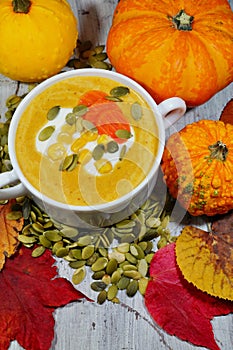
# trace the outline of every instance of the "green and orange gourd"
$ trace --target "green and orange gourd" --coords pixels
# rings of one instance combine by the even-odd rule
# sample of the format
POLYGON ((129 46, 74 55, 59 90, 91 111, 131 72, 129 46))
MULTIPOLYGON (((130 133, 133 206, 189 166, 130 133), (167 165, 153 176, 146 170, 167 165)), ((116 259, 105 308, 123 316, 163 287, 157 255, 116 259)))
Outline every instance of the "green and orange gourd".
POLYGON ((212 216, 218 214, 225 214, 233 208, 233 125, 221 121, 205 120, 200 121, 189 124, 180 131, 175 133, 168 138, 164 152, 161 165, 165 181, 171 195, 178 200, 183 207, 193 216, 205 215, 212 216))

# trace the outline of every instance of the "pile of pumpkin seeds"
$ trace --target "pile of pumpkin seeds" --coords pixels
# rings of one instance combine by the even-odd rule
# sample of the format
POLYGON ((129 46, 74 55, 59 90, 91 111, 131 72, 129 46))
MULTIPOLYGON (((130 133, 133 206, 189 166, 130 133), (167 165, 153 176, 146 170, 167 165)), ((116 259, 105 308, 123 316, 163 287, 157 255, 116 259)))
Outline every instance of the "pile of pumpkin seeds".
POLYGON ((107 53, 103 50, 105 50, 105 45, 99 45, 95 47, 94 48, 92 42, 88 40, 82 42, 78 40, 76 49, 74 57, 73 57, 68 61, 67 66, 71 68, 77 69, 86 68, 95 68, 99 69, 112 70, 112 65, 108 62, 107 61, 107 53))
MULTIPOLYGON (((84 229, 79 229, 58 223, 53 220, 44 212, 28 197, 16 198, 7 219, 16 220, 24 217, 24 226, 18 237, 19 241, 26 247, 32 250, 32 256, 36 258, 42 255, 46 249, 51 250, 54 257, 65 259, 73 270, 72 282, 76 285, 82 282, 85 278, 87 273, 91 272, 92 281, 90 286, 92 290, 98 292, 97 301, 100 305, 107 300, 117 303, 119 302, 119 291, 125 291, 128 297, 133 297, 138 291, 144 295, 149 279, 149 266, 155 251, 176 239, 167 228, 174 203, 168 193, 164 194, 153 193, 147 201, 133 214, 126 219, 112 226, 104 228, 97 228, 91 232, 84 229)), ((8 131, 11 119, 15 110, 25 95, 20 96, 12 95, 6 101, 7 110, 5 114, 4 122, 0 122, 0 173, 11 169, 8 151, 8 131)), ((107 58, 103 51, 104 45, 91 50, 92 44, 89 42, 79 43, 77 50, 77 57, 71 60, 68 65, 73 68, 96 67, 106 69, 111 69, 110 65, 105 66, 95 62, 103 62, 107 58)), ((2 205, 8 201, 2 201, 2 205)))
POLYGON ((26 197, 16 198, 16 202, 8 215, 8 219, 18 219, 24 216, 24 227, 18 237, 19 241, 26 247, 32 249, 32 256, 36 258, 42 255, 46 249, 50 249, 55 257, 64 259, 74 271, 72 277, 73 284, 77 285, 85 279, 87 273, 91 273, 92 282, 90 286, 92 290, 97 292, 97 303, 102 304, 106 299, 115 303, 119 302, 118 292, 124 290, 129 297, 133 297, 138 291, 144 295, 149 279, 149 269, 150 263, 156 249, 158 249, 175 240, 167 227, 170 218, 169 213, 171 209, 170 198, 165 204, 153 194, 144 205, 128 218, 112 226, 104 228, 97 228, 92 231, 67 226, 54 221, 46 213, 42 212, 30 198, 26 197))

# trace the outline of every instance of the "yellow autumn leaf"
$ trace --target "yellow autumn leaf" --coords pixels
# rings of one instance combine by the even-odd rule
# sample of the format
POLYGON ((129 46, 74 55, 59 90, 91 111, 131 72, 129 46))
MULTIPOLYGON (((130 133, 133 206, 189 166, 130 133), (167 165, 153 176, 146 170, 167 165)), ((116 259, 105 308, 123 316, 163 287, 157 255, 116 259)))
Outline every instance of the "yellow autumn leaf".
POLYGON ((18 238, 19 231, 22 229, 24 220, 23 218, 16 220, 9 220, 7 217, 8 215, 11 211, 12 204, 14 203, 14 199, 10 201, 4 205, 0 205, 0 271, 3 267, 5 262, 5 258, 8 257, 12 256, 15 252, 19 243, 18 238))
POLYGON ((213 296, 231 300, 233 300, 233 237, 233 233, 223 233, 207 232, 198 228, 190 226, 186 226, 182 231, 176 242, 176 255, 177 263, 185 279, 195 285, 199 289, 213 296))

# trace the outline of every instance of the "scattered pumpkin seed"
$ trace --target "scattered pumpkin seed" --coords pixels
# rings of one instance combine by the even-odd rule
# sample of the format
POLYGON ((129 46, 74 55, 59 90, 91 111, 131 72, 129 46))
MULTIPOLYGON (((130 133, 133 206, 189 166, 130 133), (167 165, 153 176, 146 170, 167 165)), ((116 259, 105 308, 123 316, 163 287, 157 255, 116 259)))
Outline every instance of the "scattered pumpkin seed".
POLYGON ((39 241, 42 246, 46 248, 50 248, 52 245, 51 241, 44 236, 45 235, 40 235, 39 237, 39 241))
POLYGON ((97 303, 101 305, 102 304, 106 301, 107 297, 107 292, 106 290, 102 290, 98 295, 97 299, 97 303))
POLYGON ((34 249, 33 250, 31 255, 36 258, 42 256, 46 249, 44 246, 39 246, 34 249))
POLYGON ((158 242, 157 244, 157 248, 160 249, 165 246, 166 246, 168 242, 166 238, 167 237, 161 237, 158 242))
POLYGON ((128 270, 123 272, 124 276, 129 277, 131 279, 139 280, 142 276, 138 271, 132 270, 128 270))
POLYGON ((121 274, 119 270, 117 270, 113 272, 111 278, 111 283, 113 284, 117 284, 119 281, 121 277, 121 274))
POLYGON ((144 277, 142 277, 138 282, 139 292, 142 293, 140 294, 144 296, 146 291, 149 280, 148 278, 144 277))
POLYGON ((84 260, 77 260, 69 262, 69 266, 72 268, 77 269, 85 265, 86 263, 86 261, 84 260))
POLYGON ((133 280, 132 282, 131 280, 126 289, 127 296, 132 297, 137 293, 139 286, 138 282, 137 280, 133 280))
POLYGON ((126 243, 122 243, 117 246, 116 249, 118 251, 121 253, 127 253, 129 251, 129 247, 130 247, 129 243, 125 242, 126 243))
POLYGON ((48 126, 46 127, 40 131, 39 136, 38 134, 38 139, 41 141, 45 141, 49 139, 55 130, 55 127, 53 126, 48 126))
POLYGON ((39 233, 43 233, 44 232, 44 228, 42 224, 38 222, 34 223, 31 225, 34 230, 39 233))
POLYGON ((113 258, 117 260, 118 263, 120 263, 124 261, 125 261, 125 256, 124 254, 119 252, 116 250, 111 252, 110 251, 109 256, 108 254, 109 259, 113 259, 113 258))
POLYGON ((97 271, 92 274, 92 279, 97 280, 98 280, 102 279, 105 274, 105 271, 103 270, 99 271, 97 271))
POLYGON ((100 281, 94 281, 96 282, 92 282, 91 285, 91 289, 98 292, 99 291, 101 291, 105 289, 106 288, 106 284, 104 282, 100 281))
POLYGON ((98 249, 98 253, 99 252, 101 256, 106 257, 108 256, 108 250, 105 248, 101 247, 98 249))
POLYGON ((140 259, 138 263, 138 272, 142 275, 140 276, 146 277, 148 270, 148 264, 146 260, 144 259, 140 259))
MULTIPOLYGON (((63 237, 72 238, 78 237, 77 236, 79 233, 77 229, 72 227, 68 227, 68 226, 63 228, 60 230, 60 234, 61 233, 63 237)), ((46 226, 45 224, 44 227, 46 226)))
POLYGON ((26 236, 22 234, 21 233, 18 237, 18 240, 23 243, 25 244, 29 244, 34 243, 37 241, 36 237, 30 236, 26 236))
POLYGON ((53 230, 48 230, 47 232, 46 230, 44 234, 45 236, 48 240, 53 242, 57 242, 62 240, 62 236, 60 235, 59 231, 53 230))
POLYGON ((13 109, 17 108, 22 99, 20 96, 14 95, 12 95, 8 97, 5 104, 6 106, 7 107, 11 109, 13 109))
POLYGON ((95 51, 95 57, 97 61, 103 61, 107 59, 107 55, 106 52, 102 52, 96 53, 95 51))
POLYGON ((57 251, 57 250, 61 248, 62 246, 63 248, 63 242, 61 241, 57 241, 59 242, 55 242, 52 247, 52 252, 55 256, 57 251))
POLYGON ((97 272, 95 271, 99 271, 103 269, 107 266, 108 260, 106 257, 99 257, 93 264, 91 267, 92 271, 97 272))
POLYGON ((47 119, 50 120, 50 121, 55 119, 59 112, 61 107, 59 106, 55 106, 51 108, 50 108, 48 112, 47 113, 47 119))
POLYGON ((56 250, 56 256, 60 258, 62 258, 66 256, 67 254, 68 256, 69 251, 67 247, 62 247, 56 250))
POLYGON ((78 268, 74 273, 72 277, 72 282, 76 285, 81 283, 84 279, 86 275, 86 271, 85 266, 81 266, 83 267, 78 268))
POLYGON ((95 249, 94 245, 89 245, 85 247, 82 250, 82 259, 86 260, 90 258, 94 253, 95 249))
POLYGON ((106 267, 106 273, 110 275, 115 271, 116 271, 118 264, 117 260, 114 258, 113 258, 109 260, 106 267))
POLYGON ((130 282, 130 278, 126 277, 127 276, 122 276, 119 281, 118 280, 117 286, 120 290, 124 290, 127 289, 128 286, 130 282))
POLYGON ((112 284, 113 285, 110 285, 107 291, 107 299, 110 300, 114 299, 117 295, 118 291, 118 287, 116 285, 112 284))
POLYGON ((104 51, 105 47, 105 45, 99 45, 95 47, 94 50, 96 54, 102 53, 104 51))
POLYGON ((111 283, 111 276, 107 274, 105 274, 102 278, 101 280, 107 285, 110 285, 111 283))
POLYGON ((95 60, 94 59, 92 63, 90 63, 90 60, 88 60, 92 67, 94 68, 101 69, 110 70, 111 66, 106 62, 95 60))
POLYGON ((155 253, 149 253, 151 254, 147 254, 145 257, 145 261, 146 260, 148 264, 150 264, 153 258, 154 254, 155 253))

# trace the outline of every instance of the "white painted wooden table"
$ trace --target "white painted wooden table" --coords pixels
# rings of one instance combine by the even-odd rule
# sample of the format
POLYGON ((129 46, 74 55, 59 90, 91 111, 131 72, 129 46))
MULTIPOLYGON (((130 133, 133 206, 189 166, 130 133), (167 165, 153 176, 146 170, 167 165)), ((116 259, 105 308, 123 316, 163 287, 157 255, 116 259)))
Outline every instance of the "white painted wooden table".
MULTIPOLYGON (((142 350, 194 350, 201 349, 167 334, 153 322, 143 304, 143 299, 139 294, 132 299, 128 298, 123 294, 119 296, 122 302, 120 305, 107 302, 101 306, 96 303, 82 302, 75 302, 63 308, 57 309, 54 315, 56 322, 55 329, 56 335, 51 348, 53 350, 142 350)), ((118 0, 69 0, 72 8, 79 21, 79 35, 81 41, 90 40, 96 45, 105 43, 107 34, 110 27, 113 13, 118 0)), ((203 118, 208 119, 218 119, 224 106, 233 96, 233 83, 225 89, 212 98, 209 102, 191 110, 176 124, 175 129, 179 130, 186 124, 203 118)), ((222 317, 215 318, 212 323, 216 340, 221 350, 233 350, 233 314, 222 317)), ((0 75, 0 114, 3 115, 5 111, 5 99, 19 88, 19 93, 25 91, 26 86, 10 80, 0 75)), ((58 260, 59 274, 63 277, 70 279, 72 272, 64 260, 58 260)), ((88 278, 77 288, 93 299, 97 298, 95 292, 90 291, 88 278)), ((10 346, 11 350, 22 349, 15 340, 10 346)), ((229 1, 233 8, 233 0, 229 1)), ((175 229, 178 233, 177 224, 175 229)))

